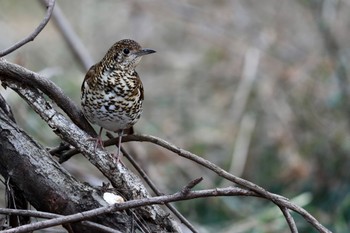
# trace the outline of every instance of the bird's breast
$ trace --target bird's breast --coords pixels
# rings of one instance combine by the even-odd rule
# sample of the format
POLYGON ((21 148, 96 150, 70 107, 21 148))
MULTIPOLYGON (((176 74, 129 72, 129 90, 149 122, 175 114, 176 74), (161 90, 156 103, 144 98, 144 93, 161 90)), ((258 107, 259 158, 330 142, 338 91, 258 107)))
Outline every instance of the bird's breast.
POLYGON ((142 111, 143 94, 142 91, 142 83, 138 78, 125 75, 121 77, 119 72, 111 72, 108 74, 102 74, 94 85, 90 85, 85 81, 82 94, 82 103, 83 111, 88 120, 99 125, 104 128, 114 131, 132 126, 140 118, 142 111))

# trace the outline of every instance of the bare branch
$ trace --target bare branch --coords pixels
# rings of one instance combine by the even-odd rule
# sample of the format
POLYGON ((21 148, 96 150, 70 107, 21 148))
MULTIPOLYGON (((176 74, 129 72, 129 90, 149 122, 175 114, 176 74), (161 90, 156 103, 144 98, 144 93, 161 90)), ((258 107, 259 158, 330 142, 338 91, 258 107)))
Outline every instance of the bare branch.
POLYGON ((82 225, 84 225, 90 227, 91 229, 95 229, 99 231, 98 232, 115 233, 122 233, 121 231, 113 229, 97 223, 89 221, 82 221, 82 225))
POLYGON ((212 189, 196 191, 189 191, 185 196, 181 191, 171 195, 166 195, 135 200, 131 200, 123 203, 116 204, 111 206, 98 208, 92 210, 70 215, 65 216, 30 224, 7 230, 1 231, 4 233, 18 233, 36 230, 54 226, 59 225, 85 220, 96 216, 113 212, 118 211, 140 207, 148 205, 161 204, 185 200, 192 199, 215 196, 257 196, 254 192, 242 189, 235 187, 224 188, 212 189))
MULTIPOLYGON (((143 141, 153 143, 171 151, 183 157, 193 161, 209 169, 216 173, 220 176, 226 179, 242 186, 251 190, 255 191, 258 196, 263 197, 270 200, 276 204, 281 208, 286 207, 289 209, 293 210, 301 215, 313 226, 320 232, 331 232, 317 221, 312 215, 302 208, 288 201, 288 199, 286 198, 269 192, 255 184, 241 178, 235 176, 227 172, 218 166, 192 153, 182 149, 160 138, 148 135, 139 135, 135 134, 133 135, 128 135, 123 137, 123 142, 134 141, 143 141)), ((106 140, 108 141, 104 142, 104 146, 116 145, 117 141, 117 138, 106 140)), ((66 153, 70 156, 74 156, 73 155, 79 152, 75 150, 71 150, 66 153)), ((291 228, 290 220, 286 219, 288 223, 291 228)))
MULTIPOLYGON (((81 183, 75 179, 60 166, 54 160, 40 144, 36 142, 26 134, 0 109, 0 174, 7 180, 11 180, 11 184, 18 186, 26 201, 30 202, 36 209, 40 210, 53 212, 64 215, 75 213, 102 206, 104 203, 101 196, 99 195, 99 191, 85 184, 81 183)), ((102 216, 97 219, 93 219, 93 221, 102 222, 108 226, 119 227, 116 229, 127 229, 131 222, 126 220, 123 224, 114 220, 115 218, 126 219, 131 219, 126 212, 106 216, 102 216)), ((88 228, 75 223, 70 225, 77 233, 82 232, 88 228)), ((20 208, 16 199, 16 203, 13 208, 20 208)))
MULTIPOLYGON (((18 83, 18 76, 13 74, 9 76, 7 72, 1 73, 1 65, 10 63, 0 62, 0 80, 19 94, 38 114, 53 130, 57 135, 67 142, 79 149, 86 158, 101 171, 110 182, 126 200, 131 199, 141 199, 149 196, 148 192, 139 179, 139 178, 121 164, 115 164, 112 157, 104 150, 98 148, 95 150, 94 142, 91 142, 91 137, 67 119, 53 108, 51 104, 46 101, 42 94, 37 91, 33 86, 24 82, 18 83)), ((179 232, 177 225, 170 216, 169 216, 161 209, 156 206, 148 206, 135 211, 146 220, 150 227, 151 226, 160 228, 165 227, 175 232, 179 232)), ((28 71, 22 68, 21 68, 25 76, 28 71)))
POLYGON ((298 233, 298 230, 295 222, 293 218, 290 213, 288 208, 281 206, 278 207, 281 209, 281 210, 286 220, 291 231, 291 233, 298 233))
MULTIPOLYGON (((34 210, 26 210, 14 209, 4 208, 0 208, 0 214, 13 215, 26 216, 31 217, 42 218, 51 219, 61 217, 64 215, 55 214, 47 212, 38 211, 34 210)), ((82 221, 81 223, 86 226, 93 227, 97 229, 101 230, 105 232, 118 233, 120 233, 120 231, 115 230, 109 227, 107 227, 103 225, 88 221, 82 221)), ((26 225, 31 225, 29 224, 28 224, 26 225)))
POLYGON ((82 112, 78 106, 68 97, 64 93, 62 89, 57 86, 51 81, 43 76, 19 66, 0 59, 0 74, 1 78, 6 79, 4 78, 12 79, 24 84, 36 87, 44 93, 50 98, 69 116, 72 121, 82 129, 89 133, 93 137, 98 136, 92 127, 85 118, 82 112))
MULTIPOLYGON (((270 193, 264 189, 255 184, 241 178, 235 176, 227 172, 211 162, 200 157, 192 153, 182 149, 162 139, 153 136, 145 135, 138 135, 134 134, 123 137, 123 142, 134 141, 144 141, 153 143, 171 151, 179 155, 195 162, 209 169, 216 173, 220 176, 226 179, 256 192, 258 196, 263 197, 270 200, 275 203, 281 208, 286 207, 293 210, 301 215, 313 226, 320 232, 331 232, 321 224, 309 213, 301 207, 297 206, 290 202, 284 197, 274 194, 270 193)), ((104 144, 106 146, 115 145, 117 142, 117 138, 107 140, 104 144)), ((79 152, 75 150, 71 150, 66 153, 70 156, 74 156, 73 155, 79 152)), ((289 225, 290 223, 288 219, 286 219, 289 225)))
POLYGON ((56 5, 52 15, 52 17, 57 26, 59 30, 62 34, 65 40, 68 44, 71 49, 80 62, 82 66, 84 71, 87 71, 93 64, 93 60, 89 53, 82 42, 73 29, 71 25, 62 12, 60 8, 58 3, 56 3, 56 5))
MULTIPOLYGON (((105 151, 98 149, 94 151, 94 143, 90 142, 88 136, 78 128, 53 109, 41 95, 36 94, 31 91, 32 85, 19 77, 19 74, 23 75, 29 79, 38 76, 31 72, 28 77, 28 71, 22 68, 0 60, 0 79, 20 94, 31 106, 54 130, 57 135, 74 146, 80 151, 108 178, 114 187, 118 188, 127 199, 141 199, 148 196, 147 192, 143 187, 140 181, 124 167, 120 163, 115 167, 112 160, 105 151), (21 72, 3 72, 1 68, 11 68, 20 69, 21 72), (136 192, 140 196, 134 196, 136 192), (20 81, 21 85, 15 84, 20 81), (26 85, 26 89, 22 88, 26 85)), ((131 135, 123 137, 123 141, 145 141, 153 143, 163 147, 183 157, 191 160, 213 171, 223 178, 240 185, 254 192, 254 195, 270 200, 280 207, 285 207, 300 214, 318 230, 321 232, 331 232, 323 226, 311 215, 299 206, 295 205, 283 197, 269 192, 253 183, 235 176, 222 169, 218 166, 198 156, 173 145, 162 139, 153 136, 143 135, 131 135)), ((116 139, 106 141, 106 145, 111 144, 116 144, 116 139)), ((150 212, 155 211, 151 205, 146 210, 150 212)), ((292 226, 291 221, 287 219, 289 226, 292 226)), ((284 212, 286 218, 290 217, 284 212)), ((49 88, 48 93, 52 95, 49 88)))
MULTIPOLYGON (((151 189, 157 196, 161 196, 162 194, 155 185, 145 172, 133 158, 129 154, 122 146, 121 150, 123 154, 128 160, 151 189)), ((198 232, 192 224, 177 210, 174 206, 169 203, 165 203, 165 205, 178 219, 194 233, 198 232)), ((111 133, 107 132, 107 137, 112 138, 114 137, 111 133)))
POLYGON ((190 182, 184 187, 183 188, 181 191, 182 194, 186 196, 191 190, 194 187, 203 180, 203 177, 202 177, 195 179, 190 182))
POLYGON ((36 29, 29 35, 20 41, 8 48, 0 52, 0 57, 2 57, 12 52, 29 42, 34 40, 37 35, 41 32, 46 25, 50 19, 54 8, 55 2, 55 0, 49 0, 47 1, 46 2, 45 0, 47 9, 46 14, 42 21, 36 29))
MULTIPOLYGON (((306 220, 320 232, 325 232, 329 233, 330 231, 317 221, 312 215, 302 208, 290 202, 287 198, 271 193, 267 191, 261 187, 251 182, 235 176, 227 172, 218 166, 205 159, 185 150, 178 147, 162 139, 153 136, 145 135, 138 135, 134 134, 123 137, 124 141, 144 141, 153 143, 171 151, 183 157, 193 161, 203 166, 216 173, 220 176, 244 187, 255 192, 257 196, 265 198, 273 202, 280 207, 286 207, 298 213, 303 216, 306 220)), ((118 139, 114 138, 115 139, 106 141, 106 144, 115 144, 118 139)))
POLYGON ((0 208, 0 214, 12 215, 17 214, 15 215, 26 216, 41 218, 48 218, 46 219, 56 218, 62 216, 62 215, 51 213, 41 211, 27 210, 14 209, 4 208, 0 208))

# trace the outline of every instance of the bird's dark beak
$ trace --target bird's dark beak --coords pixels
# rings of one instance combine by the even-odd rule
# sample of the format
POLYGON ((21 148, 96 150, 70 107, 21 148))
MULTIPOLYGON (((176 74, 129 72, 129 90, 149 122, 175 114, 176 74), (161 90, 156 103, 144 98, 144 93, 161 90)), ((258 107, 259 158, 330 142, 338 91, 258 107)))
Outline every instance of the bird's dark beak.
POLYGON ((154 53, 157 51, 150 49, 143 49, 139 51, 134 54, 138 57, 154 53))

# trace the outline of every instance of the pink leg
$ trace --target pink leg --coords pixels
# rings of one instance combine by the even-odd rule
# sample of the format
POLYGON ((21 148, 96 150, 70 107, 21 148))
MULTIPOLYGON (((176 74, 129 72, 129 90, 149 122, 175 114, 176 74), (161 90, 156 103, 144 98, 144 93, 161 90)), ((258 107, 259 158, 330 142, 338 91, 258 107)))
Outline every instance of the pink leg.
POLYGON ((123 134, 123 130, 120 130, 118 133, 118 148, 116 153, 114 153, 115 162, 118 164, 121 156, 120 157, 121 147, 121 143, 123 134))
POLYGON ((102 132, 103 128, 101 127, 99 131, 98 137, 96 138, 92 138, 88 140, 95 141, 96 141, 95 148, 94 146, 94 151, 96 151, 97 147, 100 146, 102 148, 104 148, 102 138, 102 132))

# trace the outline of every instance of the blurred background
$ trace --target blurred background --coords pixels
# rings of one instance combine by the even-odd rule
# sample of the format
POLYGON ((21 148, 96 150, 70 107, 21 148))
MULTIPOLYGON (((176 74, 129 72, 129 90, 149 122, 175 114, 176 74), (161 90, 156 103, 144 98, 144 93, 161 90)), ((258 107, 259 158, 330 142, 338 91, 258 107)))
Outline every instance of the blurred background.
MULTIPOLYGON (((95 62, 99 61, 111 45, 120 39, 129 38, 136 40, 144 47, 155 49, 157 53, 144 58, 137 69, 144 84, 145 93, 144 114, 134 129, 139 133, 155 135, 207 159, 236 175, 252 181, 270 191, 287 197, 307 210, 333 232, 350 232, 350 157, 350 92, 349 88, 350 30, 350 0, 219 0, 215 1, 203 0, 144 0, 134 1, 60 0, 58 5, 83 43, 95 62)), ((175 204, 180 211, 203 232, 289 232, 287 225, 278 209, 268 202, 254 198, 229 197, 194 200, 175 204)), ((80 87, 86 72, 68 46, 54 22, 50 22, 35 40, 9 55, 5 58, 36 72, 41 72, 62 88, 76 103, 80 105, 80 87)), ((225 187, 231 185, 204 168, 151 144, 134 142, 128 143, 127 148, 164 193, 176 192, 193 179, 201 176, 205 179, 197 188, 225 187)), ((37 0, 25 1, 2 0, 0 4, 0 49, 6 48, 30 33, 44 17, 45 10, 37 0)), ((0 91, 12 107, 17 121, 30 135, 47 147, 57 146, 60 140, 32 110, 12 90, 5 90, 1 87, 0 91)), ((63 165, 79 179, 96 186, 100 185, 104 178, 84 157, 78 155, 63 165)), ((316 232, 299 216, 294 215, 300 232, 316 232)))

